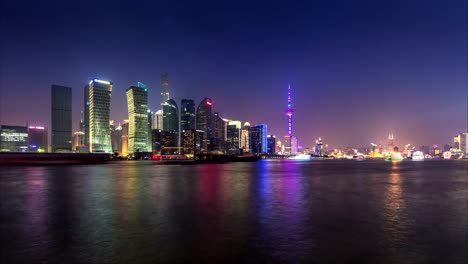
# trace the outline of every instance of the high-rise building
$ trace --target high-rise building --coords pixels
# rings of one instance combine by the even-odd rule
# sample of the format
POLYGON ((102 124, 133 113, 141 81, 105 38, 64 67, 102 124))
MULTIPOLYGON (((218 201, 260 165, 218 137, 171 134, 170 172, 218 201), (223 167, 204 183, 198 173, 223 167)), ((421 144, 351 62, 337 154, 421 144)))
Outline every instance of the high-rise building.
POLYGON ((323 147, 323 142, 321 138, 319 137, 318 141, 317 139, 316 142, 315 151, 315 155, 320 156, 320 157, 324 156, 323 147))
MULTIPOLYGON (((293 138, 293 127, 292 116, 294 112, 292 105, 291 87, 292 86, 288 85, 287 106, 286 114, 287 116, 288 127, 287 134, 284 138, 283 145, 284 150, 283 153, 285 155, 291 155, 292 153, 291 148, 292 150, 292 145, 291 145, 293 141, 292 136, 293 138)), ((297 145, 296 148, 296 153, 297 151, 297 145)))
POLYGON ((96 79, 92 79, 85 88, 85 107, 85 142, 88 143, 90 152, 104 152, 111 153, 112 149, 109 126, 110 116, 110 107, 112 88, 112 82, 96 79))
POLYGON ((181 141, 182 153, 185 154, 195 154, 196 148, 196 130, 194 129, 187 129, 182 132, 181 141))
POLYGON ((181 102, 181 109, 180 124, 180 128, 182 132, 189 129, 195 129, 195 104, 193 100, 187 99, 182 99, 181 102))
POLYGON ((121 156, 125 157, 128 156, 128 146, 129 128, 129 120, 124 120, 121 125, 122 129, 121 136, 122 134, 121 144, 122 142, 121 152, 121 156))
POLYGON ((73 135, 72 151, 74 151, 81 152, 85 146, 84 137, 85 139, 85 133, 82 131, 75 131, 73 135))
POLYGON ((148 89, 143 87, 131 86, 126 89, 127 99, 129 122, 128 147, 128 154, 131 155, 138 152, 150 152, 148 135, 149 131, 148 116, 148 89))
POLYGON ((173 143, 177 142, 177 134, 173 131, 161 131, 161 141, 162 143, 161 154, 166 155, 171 155, 178 154, 179 150, 179 148, 173 143))
POLYGON ((276 136, 274 135, 267 135, 267 150, 266 152, 270 155, 274 155, 276 151, 276 136))
POLYGON ((275 153, 282 153, 282 142, 279 140, 276 141, 275 153))
POLYGON ((267 126, 264 124, 258 124, 255 126, 250 128, 250 144, 251 152, 254 153, 259 154, 268 152, 267 151, 267 126))
POLYGON ((47 152, 48 148, 48 139, 47 130, 45 127, 39 126, 29 126, 28 129, 28 145, 29 151, 36 152, 47 152))
POLYGON ((298 152, 299 147, 298 144, 298 140, 296 136, 291 136, 290 139, 290 154, 292 155, 296 155, 298 152))
POLYGON ((462 132, 464 133, 460 133, 460 150, 462 151, 464 155, 468 155, 468 132, 462 132))
POLYGON ((394 144, 394 137, 393 133, 390 133, 388 139, 388 143, 387 150, 390 152, 394 152, 395 145, 394 144))
POLYGON ((227 120, 224 119, 220 116, 218 112, 214 112, 212 117, 213 133, 212 132, 211 149, 213 150, 220 151, 224 151, 225 147, 226 130, 227 120))
POLYGON ((251 127, 249 122, 245 122, 243 127, 241 130, 241 140, 240 145, 241 143, 241 148, 243 151, 244 152, 250 152, 251 149, 250 144, 250 131, 251 127))
POLYGON ((84 115, 84 111, 83 109, 80 113, 80 120, 79 127, 79 131, 85 132, 85 128, 84 115))
POLYGON ((454 149, 460 150, 460 142, 461 136, 460 134, 454 137, 454 149))
POLYGON ((122 151, 122 127, 119 122, 118 126, 111 129, 111 136, 112 152, 117 153, 121 153, 122 151))
POLYGON ((0 128, 0 152, 26 152, 28 149, 28 127, 24 126, 10 126, 2 125, 0 128))
MULTIPOLYGON (((172 99, 168 99, 163 105, 163 131, 169 132, 173 141, 170 145, 163 145, 166 147, 178 147, 179 125, 179 113, 178 108, 176 102, 172 99)), ((169 136, 165 137, 169 139, 169 136)), ((169 144, 168 140, 166 143, 169 144)))
POLYGON ((153 114, 152 127, 153 131, 155 129, 163 130, 163 110, 158 110, 153 114))
POLYGON ((153 123, 152 125, 154 113, 149 109, 148 110, 148 129, 147 144, 148 152, 152 152, 152 131, 153 123))
POLYGON ((152 132, 152 148, 153 154, 160 154, 163 146, 162 143, 162 130, 160 129, 153 129, 152 132))
POLYGON ((165 104, 164 103, 170 99, 169 92, 169 82, 168 73, 163 73, 161 79, 161 98, 162 100, 161 105, 165 104))
POLYGON ((211 148, 212 130, 213 129, 212 122, 212 100, 209 98, 204 98, 200 103, 197 108, 196 117, 196 130, 202 131, 202 136, 200 150, 202 152, 208 152, 212 150, 211 148))
POLYGON ((239 150, 241 147, 241 122, 239 121, 229 121, 227 126, 226 139, 226 149, 229 150, 239 150))
POLYGON ((71 151, 72 131, 72 89, 68 87, 56 85, 51 85, 51 126, 52 152, 67 152, 71 151))

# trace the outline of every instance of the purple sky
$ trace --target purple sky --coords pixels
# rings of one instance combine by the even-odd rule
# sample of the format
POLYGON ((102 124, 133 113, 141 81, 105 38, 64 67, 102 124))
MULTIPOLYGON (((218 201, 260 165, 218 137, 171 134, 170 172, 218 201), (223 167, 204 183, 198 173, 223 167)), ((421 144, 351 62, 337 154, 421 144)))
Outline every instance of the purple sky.
POLYGON ((50 87, 52 83, 73 87, 74 128, 77 129, 83 98, 83 88, 93 77, 110 80, 114 83, 111 118, 118 121, 126 118, 125 88, 140 81, 149 86, 150 109, 156 110, 160 101, 160 74, 169 72, 171 96, 179 103, 182 98, 195 99, 197 105, 204 96, 212 97, 215 109, 224 117, 254 123, 267 123, 271 133, 281 136, 287 132, 285 109, 288 82, 292 85, 295 133, 303 146, 310 146, 319 135, 332 146, 364 146, 372 142, 384 142, 390 131, 394 133, 397 144, 443 144, 451 142, 454 135, 467 130, 467 6, 464 0, 440 1, 311 1, 280 3, 252 1, 166 1, 159 3, 155 1, 78 1, 72 5, 57 1, 20 1, 6 0, 1 3, 0 80, 0 124, 33 124, 50 126, 50 87))

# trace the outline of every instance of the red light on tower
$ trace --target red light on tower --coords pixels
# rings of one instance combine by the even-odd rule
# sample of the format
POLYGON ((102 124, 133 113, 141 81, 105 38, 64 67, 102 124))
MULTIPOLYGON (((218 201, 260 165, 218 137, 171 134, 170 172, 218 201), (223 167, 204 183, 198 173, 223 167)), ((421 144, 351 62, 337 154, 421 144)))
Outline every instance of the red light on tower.
POLYGON ((212 101, 211 100, 207 100, 206 104, 210 106, 212 105, 212 101))

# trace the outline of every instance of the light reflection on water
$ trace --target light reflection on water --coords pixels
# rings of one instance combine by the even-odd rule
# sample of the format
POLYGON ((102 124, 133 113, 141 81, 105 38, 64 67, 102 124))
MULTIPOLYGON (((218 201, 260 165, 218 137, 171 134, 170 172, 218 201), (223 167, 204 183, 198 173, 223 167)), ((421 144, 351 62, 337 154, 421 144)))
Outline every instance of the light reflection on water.
POLYGON ((456 263, 466 259, 468 205, 462 202, 468 199, 468 182, 465 162, 401 162, 397 163, 337 161, 298 162, 262 161, 258 163, 236 163, 217 165, 179 166, 152 166, 150 162, 123 162, 98 166, 17 167, 3 167, 0 177, 2 200, 1 208, 2 230, 1 238, 6 246, 2 252, 5 262, 50 263, 70 262, 81 263, 213 262, 340 262, 405 263, 441 260, 445 263, 456 263))

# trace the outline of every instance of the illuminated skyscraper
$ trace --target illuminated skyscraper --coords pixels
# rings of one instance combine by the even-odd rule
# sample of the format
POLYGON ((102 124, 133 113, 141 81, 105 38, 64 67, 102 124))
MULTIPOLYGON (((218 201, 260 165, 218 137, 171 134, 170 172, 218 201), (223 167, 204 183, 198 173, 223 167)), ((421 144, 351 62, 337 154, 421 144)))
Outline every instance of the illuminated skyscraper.
POLYGON ((273 155, 275 154, 276 144, 276 137, 273 135, 267 135, 267 152, 269 155, 273 155))
POLYGON ((241 122, 239 121, 229 121, 227 127, 227 133, 226 146, 227 150, 237 150, 241 148, 241 122))
POLYGON ((255 126, 250 128, 250 148, 253 153, 257 153, 258 154, 267 152, 267 125, 265 124, 258 124, 255 126))
POLYGON ((168 73, 163 73, 161 79, 161 98, 162 100, 161 105, 165 104, 164 103, 170 99, 169 92, 169 82, 168 73))
POLYGON ((155 129, 163 130, 163 110, 158 110, 153 114, 152 127, 153 131, 155 129))
POLYGON ((194 129, 187 129, 182 132, 181 141, 182 153, 185 154, 195 154, 196 148, 196 130, 194 129))
POLYGON ((66 87, 57 85, 52 85, 51 90, 51 126, 52 152, 63 151, 71 151, 72 131, 72 90, 70 87, 66 87))
POLYGON ((181 102, 181 106, 180 127, 183 132, 184 131, 190 129, 195 129, 195 105, 193 100, 187 99, 182 99, 181 102))
POLYGON ((324 156, 323 149, 323 142, 321 138, 319 137, 318 141, 317 139, 316 142, 315 151, 315 155, 320 156, 320 157, 324 156))
POLYGON ((212 124, 213 128, 212 131, 211 150, 224 151, 225 147, 226 130, 227 120, 226 121, 220 116, 218 112, 213 112, 212 120, 212 124))
POLYGON ((244 152, 250 152, 250 124, 249 122, 245 122, 243 127, 241 131, 241 148, 243 151, 244 152))
POLYGON ((463 153, 464 155, 468 155, 468 132, 464 132, 459 134, 460 138, 460 149, 463 153))
POLYGON ((125 157, 128 156, 128 144, 129 126, 129 120, 124 120, 121 125, 122 129, 122 138, 121 142, 122 144, 121 151, 121 155, 125 157))
POLYGON ((94 79, 93 78, 85 88, 85 107, 85 141, 89 142, 89 152, 105 152, 109 153, 112 152, 109 124, 111 94, 112 92, 112 82, 94 79))
POLYGON ((128 145, 128 154, 131 155, 137 152, 150 152, 148 144, 149 143, 148 136, 149 131, 148 122, 148 88, 132 86, 126 89, 128 109, 129 122, 128 145))
POLYGON ((173 142, 169 144, 169 140, 165 140, 168 142, 163 146, 166 147, 178 147, 179 125, 179 113, 178 108, 176 102, 172 99, 168 99, 163 105, 163 130, 172 134, 170 137, 168 136, 165 138, 172 138, 173 142))
POLYGON ((119 122, 117 127, 114 125, 111 126, 111 137, 112 151, 115 153, 119 153, 119 154, 123 151, 121 150, 122 146, 122 127, 119 122))
MULTIPOLYGON (((287 101, 288 99, 286 112, 288 123, 288 129, 287 134, 284 139, 284 148, 285 150, 283 154, 288 155, 289 155, 293 154, 292 149, 292 145, 293 139, 292 141, 293 133, 292 116, 294 111, 292 107, 291 85, 288 85, 288 96, 287 101)), ((297 143, 296 145, 296 153, 297 151, 297 143)))
POLYGON ((202 135, 200 150, 202 152, 207 152, 211 151, 211 147, 212 131, 213 128, 212 123, 212 100, 209 98, 204 98, 200 103, 197 108, 196 117, 196 129, 202 131, 202 135))

